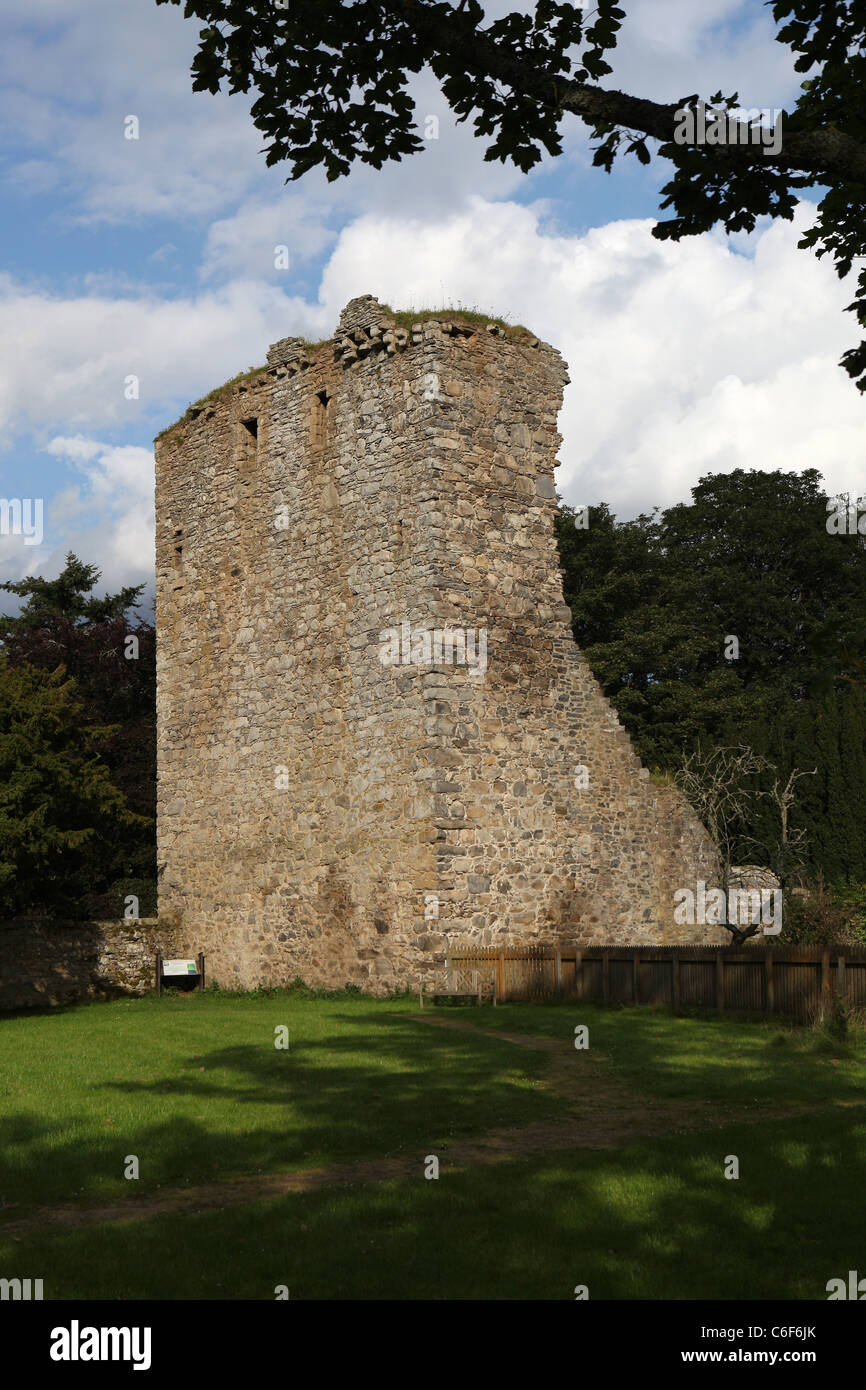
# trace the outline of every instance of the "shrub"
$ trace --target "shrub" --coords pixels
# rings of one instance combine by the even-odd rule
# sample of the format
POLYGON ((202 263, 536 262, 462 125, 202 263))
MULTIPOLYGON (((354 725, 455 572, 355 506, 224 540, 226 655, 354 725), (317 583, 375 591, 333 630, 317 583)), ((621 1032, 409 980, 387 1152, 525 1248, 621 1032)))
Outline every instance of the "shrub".
POLYGON ((843 945, 866 947, 866 886, 856 886, 852 888, 835 888, 826 886, 820 878, 799 892, 786 891, 781 945, 843 945))

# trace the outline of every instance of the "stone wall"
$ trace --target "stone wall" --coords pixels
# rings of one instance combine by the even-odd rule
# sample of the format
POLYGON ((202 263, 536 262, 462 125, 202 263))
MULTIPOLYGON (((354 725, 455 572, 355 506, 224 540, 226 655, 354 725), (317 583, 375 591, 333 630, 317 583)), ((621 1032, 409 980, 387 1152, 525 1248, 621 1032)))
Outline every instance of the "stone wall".
POLYGON ((205 945, 212 979, 227 987, 305 980, 330 987, 352 982, 376 991, 438 978, 448 943, 726 940, 723 930, 674 926, 673 890, 717 880, 716 856, 707 835, 675 790, 654 786, 573 640, 554 536, 557 417, 568 373, 558 352, 524 332, 444 316, 403 327, 369 295, 348 304, 335 339, 316 348, 290 337, 271 348, 266 369, 209 398, 157 441, 158 816, 161 917, 205 945))
POLYGON ((190 955, 190 951, 180 944, 172 930, 158 926, 155 919, 128 920, 101 922, 22 919, 0 923, 0 1010, 39 1007, 96 998, 117 993, 141 994, 154 987, 156 951, 161 950, 164 955, 190 955))

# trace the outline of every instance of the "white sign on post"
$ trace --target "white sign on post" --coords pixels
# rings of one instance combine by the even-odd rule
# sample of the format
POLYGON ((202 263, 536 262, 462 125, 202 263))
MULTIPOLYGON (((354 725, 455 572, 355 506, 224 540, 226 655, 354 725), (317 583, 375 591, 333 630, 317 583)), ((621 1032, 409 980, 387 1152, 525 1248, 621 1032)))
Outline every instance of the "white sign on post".
POLYGON ((162 975, 180 976, 197 975, 198 971, 197 962, 193 959, 171 959, 162 961, 162 975))

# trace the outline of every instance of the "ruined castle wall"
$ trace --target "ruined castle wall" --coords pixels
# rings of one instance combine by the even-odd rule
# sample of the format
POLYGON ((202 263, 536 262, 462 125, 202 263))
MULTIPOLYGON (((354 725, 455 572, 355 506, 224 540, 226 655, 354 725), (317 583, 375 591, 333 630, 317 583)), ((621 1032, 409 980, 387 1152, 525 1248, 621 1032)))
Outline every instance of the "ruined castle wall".
POLYGON ((672 889, 714 876, 712 849, 703 831, 674 792, 651 785, 572 639, 555 550, 553 468, 565 367, 556 351, 528 337, 439 319, 402 331, 367 297, 347 306, 336 340, 312 350, 293 338, 273 346, 266 369, 216 396, 157 443, 157 569, 160 916, 206 944, 210 978, 227 985, 287 982, 299 975, 313 983, 380 989, 436 977, 449 941, 675 940, 708 930, 672 927, 672 889), (411 634, 454 629, 487 640, 486 669, 426 659, 422 640, 412 661, 411 634), (398 664, 383 664, 383 632, 402 634, 398 664), (588 786, 575 786, 577 766, 587 768, 588 786))
POLYGON ((558 352, 535 340, 514 338, 502 331, 454 334, 447 322, 426 324, 414 349, 415 369, 433 394, 429 451, 436 491, 428 505, 438 562, 436 580, 418 617, 430 624, 487 632, 487 667, 482 680, 457 666, 422 675, 422 691, 434 740, 431 776, 440 910, 434 944, 478 939, 483 943, 728 940, 724 930, 674 925, 672 909, 674 888, 717 879, 716 857, 706 833, 675 789, 653 785, 572 638, 570 612, 564 604, 554 525, 556 506, 553 466, 560 439, 556 425, 567 370, 558 352))

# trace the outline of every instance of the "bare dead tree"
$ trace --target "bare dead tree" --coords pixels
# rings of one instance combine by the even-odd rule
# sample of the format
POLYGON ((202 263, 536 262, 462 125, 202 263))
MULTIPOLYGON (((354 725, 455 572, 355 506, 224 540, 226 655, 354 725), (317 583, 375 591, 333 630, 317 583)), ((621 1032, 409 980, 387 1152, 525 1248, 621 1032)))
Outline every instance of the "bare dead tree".
MULTIPOLYGON (((798 781, 817 774, 817 768, 807 771, 794 768, 784 783, 775 765, 744 744, 697 751, 685 756, 675 779, 706 827, 718 849, 726 904, 730 904, 730 883, 733 857, 736 844, 750 843, 763 851, 782 889, 802 865, 808 832, 803 828, 790 829, 791 812, 796 802, 798 781), (742 834, 742 824, 747 821, 750 801, 762 798, 769 800, 778 812, 779 834, 770 842, 742 834), (770 789, 748 788, 745 780, 759 774, 773 774, 770 789)), ((760 923, 744 924, 727 920, 724 925, 732 933, 732 945, 739 945, 759 932, 760 923)))
POLYGON ((779 837, 767 847, 773 869, 782 886, 786 886, 792 876, 803 867, 803 852, 808 842, 808 832, 804 827, 790 830, 790 812, 796 801, 796 785, 799 780, 817 774, 817 767, 811 771, 802 771, 794 767, 783 787, 781 779, 778 775, 774 778, 772 787, 768 790, 759 791, 757 795, 771 801, 777 810, 779 819, 779 837))
MULTIPOLYGON (((682 764, 673 777, 702 821, 715 844, 718 852, 725 902, 729 903, 729 889, 735 846, 743 843, 742 825, 747 819, 750 804, 760 793, 747 786, 747 779, 768 771, 775 771, 773 764, 746 745, 720 746, 709 750, 701 748, 683 756, 682 764)), ((732 945, 741 945, 760 930, 760 922, 746 925, 727 920, 730 915, 726 909, 724 926, 732 933, 732 945)), ((759 843, 751 837, 745 837, 746 842, 759 843)))

